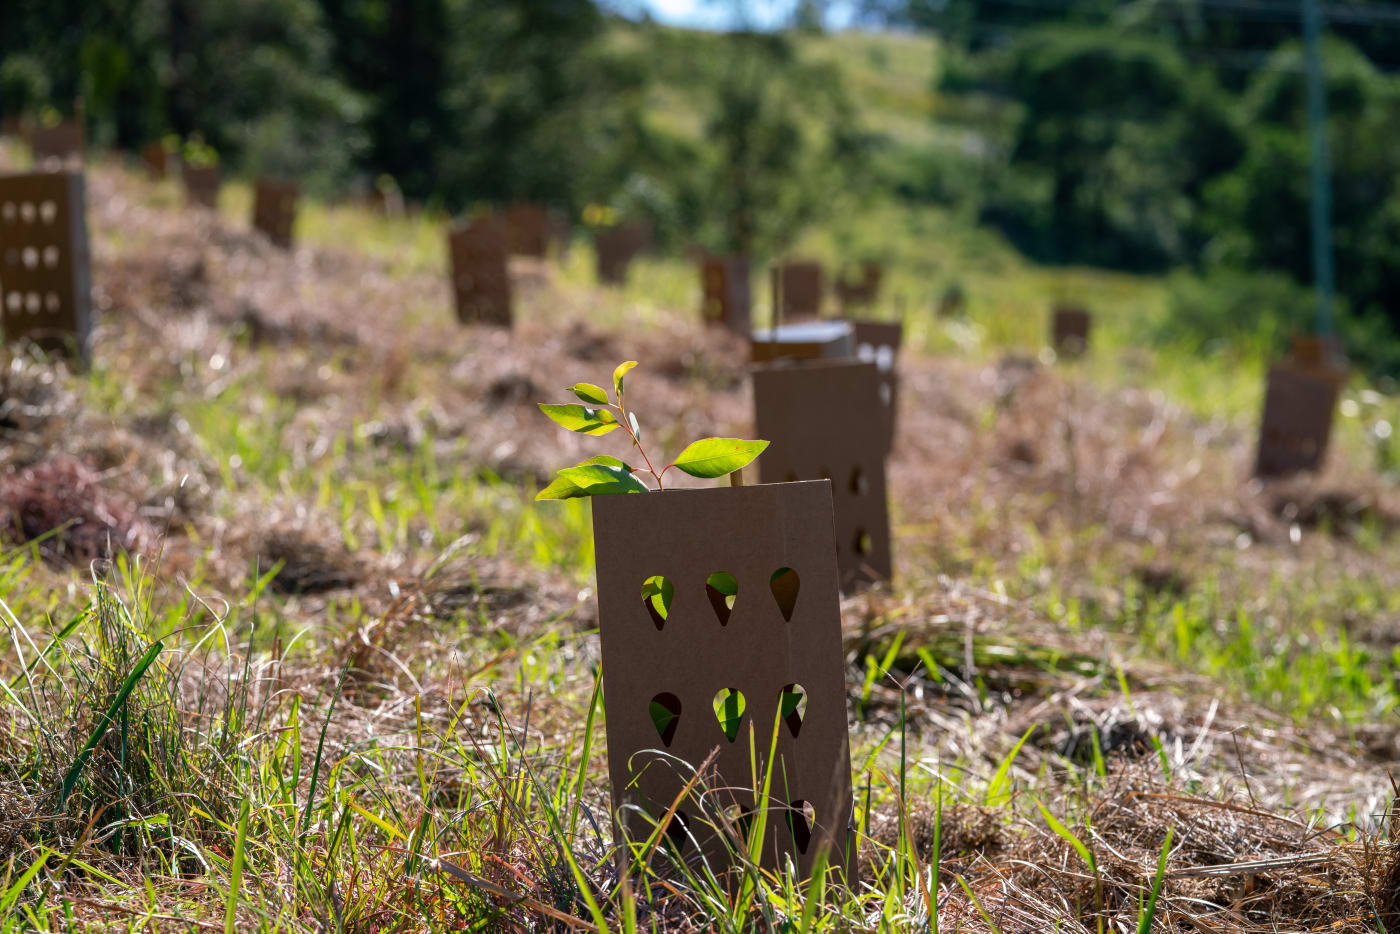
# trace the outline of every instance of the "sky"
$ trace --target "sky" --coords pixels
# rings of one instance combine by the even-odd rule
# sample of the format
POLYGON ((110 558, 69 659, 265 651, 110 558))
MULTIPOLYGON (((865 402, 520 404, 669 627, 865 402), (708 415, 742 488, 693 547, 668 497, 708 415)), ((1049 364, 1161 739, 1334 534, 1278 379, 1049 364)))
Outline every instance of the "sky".
MULTIPOLYGON (((727 28, 733 25, 733 0, 631 0, 609 4, 617 8, 647 9, 657 21, 676 25, 713 29, 727 28)), ((780 25, 790 16, 795 3, 791 0, 749 0, 747 6, 757 26, 764 28, 780 25)), ((829 15, 829 26, 840 27, 847 17, 842 13, 839 2, 829 15)))

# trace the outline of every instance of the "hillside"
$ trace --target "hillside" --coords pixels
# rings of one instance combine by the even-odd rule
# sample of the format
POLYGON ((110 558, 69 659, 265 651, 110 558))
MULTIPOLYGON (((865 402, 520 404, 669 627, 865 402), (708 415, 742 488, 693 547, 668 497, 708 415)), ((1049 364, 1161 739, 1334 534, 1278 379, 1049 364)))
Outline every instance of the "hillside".
MULTIPOLYGON (((4 351, 0 510, 13 534, 0 566, 0 598, 13 646, 3 659, 9 729, 0 759, 0 854, 15 882, 6 897, 40 930, 85 925, 304 930, 461 927, 535 931, 548 917, 567 927, 607 923, 669 930, 775 928, 803 910, 771 879, 748 915, 701 878, 639 898, 616 890, 610 857, 589 511, 581 504, 530 501, 556 468, 624 445, 560 433, 534 409, 576 379, 601 382, 621 359, 642 361, 628 383, 649 435, 669 452, 701 434, 748 436, 751 414, 743 344, 698 327, 695 270, 680 259, 644 261, 624 291, 597 287, 585 239, 557 262, 514 261, 519 323, 514 333, 456 326, 449 307, 440 217, 387 220, 350 205, 307 205, 296 251, 284 254, 246 230, 247 189, 228 190, 219 216, 184 209, 173 182, 148 183, 109 158, 88 172, 100 327, 89 374, 4 351), (53 797, 123 681, 156 639, 162 649, 61 803, 53 797), (131 554, 104 561, 109 541, 131 554)), ((897 580, 843 602, 844 653, 865 884, 846 901, 811 902, 818 929, 903 930, 927 912, 918 877, 935 861, 942 929, 1021 930, 1047 919, 1133 923, 1168 829, 1175 835, 1155 930, 1370 930, 1397 922, 1396 855, 1388 839, 1399 736, 1400 572, 1393 546, 1400 501, 1363 429, 1391 403, 1355 389, 1325 476, 1266 486, 1248 481, 1261 361, 1194 359, 1141 344, 1161 282, 1079 269, 1037 269, 950 211, 879 204, 805 244, 830 259, 854 236, 895 264, 887 316, 900 309, 912 338, 902 358, 901 431, 890 468, 897 580), (1048 304, 1059 295, 1085 296, 1104 323, 1090 359, 1069 365, 1042 351, 1048 304), (935 318, 929 291, 956 279, 969 292, 967 317, 935 318), (1087 840, 1098 861, 1093 875, 1045 812, 1087 840)), ((838 36, 814 48, 847 59, 863 40, 838 36)), ((918 45, 880 41, 913 70, 918 45)))

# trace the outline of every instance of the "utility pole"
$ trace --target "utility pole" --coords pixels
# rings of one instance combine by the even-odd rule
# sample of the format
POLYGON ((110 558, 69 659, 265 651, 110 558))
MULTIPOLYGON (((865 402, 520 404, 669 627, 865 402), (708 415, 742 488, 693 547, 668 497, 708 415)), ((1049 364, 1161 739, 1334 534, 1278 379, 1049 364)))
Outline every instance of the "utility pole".
POLYGON ((1331 311, 1335 287, 1334 276, 1331 221, 1331 171, 1326 127, 1327 107, 1320 50, 1321 12, 1317 0, 1302 0, 1305 44, 1308 116, 1311 156, 1311 191, 1310 208, 1314 282, 1317 299, 1316 330, 1319 335, 1328 336, 1332 333, 1331 311))

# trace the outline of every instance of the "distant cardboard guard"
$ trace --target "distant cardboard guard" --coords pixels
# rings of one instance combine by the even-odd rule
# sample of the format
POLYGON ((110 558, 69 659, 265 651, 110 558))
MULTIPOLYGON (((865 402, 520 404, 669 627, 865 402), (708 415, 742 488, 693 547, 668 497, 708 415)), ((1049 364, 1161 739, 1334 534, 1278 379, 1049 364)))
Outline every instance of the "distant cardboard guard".
POLYGON ((771 442, 758 463, 761 484, 825 478, 832 480, 838 562, 843 590, 855 589, 863 584, 892 577, 893 566, 886 494, 885 460, 889 441, 879 393, 881 377, 877 364, 845 360, 774 364, 753 368, 755 435, 771 442))
POLYGON ((1075 357, 1083 355, 1088 349, 1092 324, 1091 314, 1085 309, 1077 307, 1059 306, 1054 309, 1052 323, 1052 346, 1058 355, 1066 357, 1075 357))
POLYGON ((464 324, 486 324, 509 328, 513 319, 511 285, 509 275, 505 223, 497 217, 481 217, 467 224, 455 227, 449 234, 448 240, 452 287, 459 321, 464 324))
POLYGON ((820 317, 824 294, 824 276, 821 264, 813 261, 789 261, 770 268, 770 284, 775 321, 779 324, 798 319, 820 317))
POLYGON ((290 249, 293 243, 293 231, 296 217, 299 188, 295 183, 268 179, 261 179, 256 182, 253 216, 254 227, 266 235, 273 244, 284 249, 290 249))
POLYGON ((1336 341, 1313 337, 1300 337, 1295 341, 1290 355, 1269 369, 1254 471, 1255 476, 1266 479, 1283 478, 1304 472, 1318 472, 1324 467, 1337 400, 1349 374, 1344 355, 1336 341))
POLYGON ((90 255, 85 213, 84 176, 63 171, 0 176, 0 317, 6 343, 27 340, 51 352, 68 353, 86 362, 91 350, 90 255))
POLYGON ((702 301, 701 316, 707 324, 722 326, 733 334, 748 337, 751 324, 750 266, 747 258, 742 256, 708 256, 701 260, 702 301))

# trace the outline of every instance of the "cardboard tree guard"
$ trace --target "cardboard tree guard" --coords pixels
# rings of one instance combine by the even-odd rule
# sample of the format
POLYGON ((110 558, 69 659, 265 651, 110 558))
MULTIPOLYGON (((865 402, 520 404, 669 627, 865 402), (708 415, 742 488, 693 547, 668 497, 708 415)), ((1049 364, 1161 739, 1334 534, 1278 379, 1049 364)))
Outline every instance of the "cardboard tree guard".
POLYGON ((90 256, 85 214, 83 175, 65 172, 41 172, 0 177, 0 325, 7 343, 27 339, 50 351, 75 353, 80 359, 87 360, 91 329, 90 256))
POLYGON ((162 180, 167 176, 171 155, 161 141, 151 141, 141 148, 141 156, 149 177, 153 180, 162 180))
POLYGON ((36 166, 46 171, 81 171, 84 157, 84 137, 82 127, 75 121, 67 121, 51 127, 35 127, 30 130, 29 143, 36 166))
POLYGON ((750 268, 748 258, 741 256, 711 256, 701 259, 702 304, 701 315, 705 323, 724 327, 734 335, 748 336, 751 325, 750 268))
POLYGON ((872 262, 863 262, 860 267, 861 275, 859 279, 852 280, 842 276, 835 279, 834 288, 843 311, 859 307, 868 307, 875 304, 883 277, 883 269, 880 264, 872 262))
POLYGON ((814 261, 789 261, 770 268, 770 282, 774 320, 777 325, 794 319, 820 317, 824 292, 823 271, 821 264, 814 261))
POLYGON ((459 321, 464 324, 487 324, 510 328, 512 321, 512 294, 508 266, 505 223, 498 217, 481 217, 463 226, 454 227, 448 234, 449 259, 456 310, 459 321))
POLYGON ((798 364, 782 363, 754 368, 755 437, 770 440, 770 446, 758 460, 760 484, 824 478, 831 479, 840 585, 843 591, 892 576, 892 553, 886 494, 885 458, 888 444, 887 423, 881 415, 880 374, 876 364, 847 361, 822 361, 798 364))
POLYGON ((196 167, 185 164, 181 169, 182 179, 186 193, 187 203, 214 210, 216 210, 221 182, 220 168, 216 165, 196 167))
POLYGON ((760 805, 769 814, 761 861, 772 867, 790 855, 805 876, 822 845, 830 845, 829 862, 855 880, 855 848, 840 613, 829 483, 811 482, 593 497, 592 501, 609 767, 615 820, 633 841, 643 841, 711 751, 718 753, 702 787, 682 802, 669 835, 681 858, 694 861, 702 853, 718 873, 728 865, 720 815, 729 818, 740 833, 760 805), (731 739, 714 707, 718 696, 736 689, 745 701, 731 739), (644 581, 662 576, 674 590, 664 620, 643 594, 644 581), (777 743, 769 800, 758 802, 750 755, 757 757, 760 785, 775 727, 777 743), (717 572, 726 572, 737 586, 731 609, 707 582, 717 572), (804 707, 785 711, 782 700, 792 685, 800 686, 804 707))
POLYGON ((1052 346, 1058 355, 1069 357, 1080 356, 1088 350, 1092 321, 1090 313, 1086 310, 1078 307, 1058 306, 1053 310, 1052 325, 1052 346))
POLYGON ((510 255, 521 255, 543 258, 547 255, 551 232, 551 223, 548 210, 542 205, 533 203, 515 203, 508 208, 505 217, 507 236, 507 248, 510 255))
POLYGON ((857 357, 863 361, 876 363, 880 373, 880 399, 886 416, 887 428, 887 451, 892 450, 897 429, 898 381, 897 359, 902 340, 902 324, 897 322, 853 321, 857 357))
POLYGON ((849 358, 855 356, 856 350, 854 327, 847 321, 807 321, 784 325, 772 329, 755 331, 751 336, 751 360, 755 363, 849 358))
POLYGON ((635 256, 651 247, 652 239, 652 229, 650 223, 642 221, 598 231, 594 239, 598 282, 621 285, 625 283, 628 267, 635 256))
POLYGON ((260 178, 255 185, 253 215, 253 226, 268 237, 273 244, 284 249, 292 247, 299 191, 299 187, 296 183, 260 178))
POLYGON ((1283 478, 1299 473, 1320 471, 1324 465, 1337 401, 1347 377, 1345 358, 1335 341, 1311 337, 1296 338, 1290 355, 1269 369, 1253 475, 1266 479, 1283 478))

